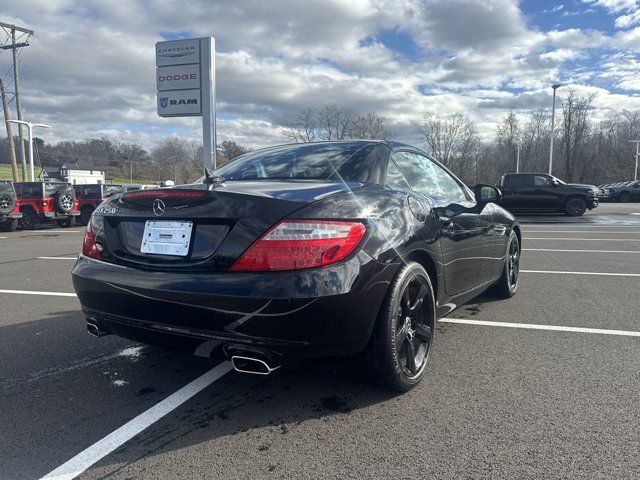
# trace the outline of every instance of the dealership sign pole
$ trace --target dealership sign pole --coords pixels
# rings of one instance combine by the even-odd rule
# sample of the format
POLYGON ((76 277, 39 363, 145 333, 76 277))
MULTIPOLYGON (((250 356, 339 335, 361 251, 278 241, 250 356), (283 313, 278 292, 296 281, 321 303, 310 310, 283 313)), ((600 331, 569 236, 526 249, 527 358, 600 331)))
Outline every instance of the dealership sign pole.
POLYGON ((216 168, 215 81, 215 39, 211 37, 161 42, 156 43, 156 68, 157 104, 158 114, 163 117, 201 116, 203 129, 203 167, 208 168, 216 168))

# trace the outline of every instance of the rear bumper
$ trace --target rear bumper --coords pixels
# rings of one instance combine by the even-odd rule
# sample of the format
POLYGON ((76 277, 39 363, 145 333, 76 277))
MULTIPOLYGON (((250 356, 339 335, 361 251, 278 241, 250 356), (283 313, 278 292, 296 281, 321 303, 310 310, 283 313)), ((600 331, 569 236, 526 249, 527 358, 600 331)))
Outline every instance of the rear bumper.
POLYGON ((61 214, 57 212, 42 212, 41 215, 44 219, 51 220, 63 220, 73 216, 79 216, 81 212, 77 211, 73 211, 67 214, 61 214))
POLYGON ((362 253, 357 257, 332 267, 293 272, 245 273, 183 273, 151 272, 80 258, 72 270, 73 283, 86 316, 114 333, 148 343, 157 343, 157 336, 163 337, 164 344, 174 338, 176 345, 185 339, 203 342, 216 340, 229 347, 255 349, 277 356, 304 358, 354 354, 362 350, 368 341, 379 309, 396 268, 392 265, 383 265, 362 253))

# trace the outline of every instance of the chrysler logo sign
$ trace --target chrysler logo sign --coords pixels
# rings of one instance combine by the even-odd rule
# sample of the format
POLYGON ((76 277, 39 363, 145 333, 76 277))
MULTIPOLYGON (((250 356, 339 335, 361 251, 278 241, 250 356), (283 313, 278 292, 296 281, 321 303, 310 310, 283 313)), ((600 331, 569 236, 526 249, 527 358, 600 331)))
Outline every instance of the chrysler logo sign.
POLYGON ((175 58, 182 57, 190 55, 197 53, 197 50, 195 46, 185 46, 187 47, 182 47, 164 48, 158 49, 157 54, 158 57, 164 57, 175 58))
POLYGON ((155 199, 153 203, 153 211, 156 216, 162 216, 165 212, 166 208, 165 205, 163 201, 159 199, 155 199))

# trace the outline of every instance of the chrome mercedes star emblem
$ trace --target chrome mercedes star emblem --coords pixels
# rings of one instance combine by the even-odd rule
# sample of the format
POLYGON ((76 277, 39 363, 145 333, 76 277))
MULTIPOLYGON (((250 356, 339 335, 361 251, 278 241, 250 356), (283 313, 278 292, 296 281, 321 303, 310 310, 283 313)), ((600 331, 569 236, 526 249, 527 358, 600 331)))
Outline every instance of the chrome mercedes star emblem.
POLYGON ((166 208, 165 205, 163 201, 159 199, 155 199, 153 203, 153 211, 156 216, 162 216, 165 212, 166 208))

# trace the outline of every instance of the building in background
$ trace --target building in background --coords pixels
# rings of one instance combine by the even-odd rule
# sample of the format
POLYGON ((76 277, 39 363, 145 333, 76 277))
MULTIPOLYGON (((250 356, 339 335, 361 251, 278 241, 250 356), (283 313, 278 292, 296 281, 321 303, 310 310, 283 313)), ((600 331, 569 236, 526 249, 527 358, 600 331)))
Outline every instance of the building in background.
POLYGON ((43 168, 41 175, 42 180, 57 182, 66 182, 74 185, 91 184, 100 184, 105 183, 105 171, 101 170, 87 162, 83 160, 77 160, 72 162, 68 162, 58 167, 47 167, 43 168))

